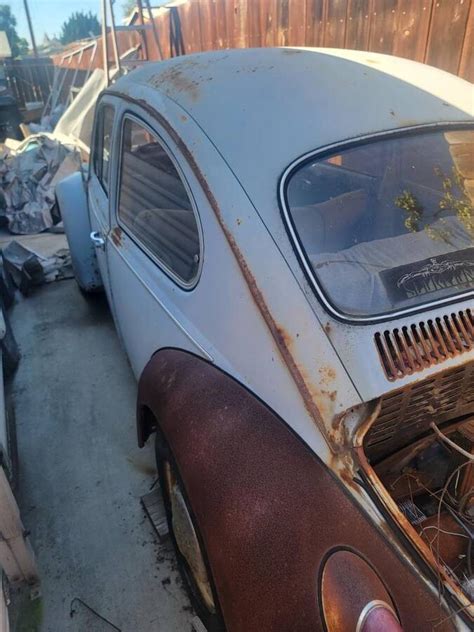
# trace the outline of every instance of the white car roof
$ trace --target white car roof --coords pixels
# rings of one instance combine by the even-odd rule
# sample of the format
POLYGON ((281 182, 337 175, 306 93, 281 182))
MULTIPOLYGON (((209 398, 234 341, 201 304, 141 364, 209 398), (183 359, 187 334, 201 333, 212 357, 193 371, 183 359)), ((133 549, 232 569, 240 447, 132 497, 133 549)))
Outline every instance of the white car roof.
POLYGON ((117 81, 115 90, 133 94, 133 84, 140 83, 159 90, 175 101, 193 117, 221 153, 254 201, 262 200, 265 192, 267 205, 269 188, 277 195, 277 180, 285 168, 301 154, 345 140, 379 132, 433 123, 473 121, 474 111, 474 89, 471 83, 438 69, 398 57, 367 52, 338 49, 294 48, 261 48, 217 51, 184 56, 161 62, 147 64, 117 81))

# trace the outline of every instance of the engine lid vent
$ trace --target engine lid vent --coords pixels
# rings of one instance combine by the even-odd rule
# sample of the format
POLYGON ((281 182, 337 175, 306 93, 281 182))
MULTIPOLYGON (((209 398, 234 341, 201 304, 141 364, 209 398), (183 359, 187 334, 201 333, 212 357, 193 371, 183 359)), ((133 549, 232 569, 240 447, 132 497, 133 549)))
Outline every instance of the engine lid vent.
POLYGON ((367 433, 364 442, 367 455, 373 462, 393 453, 430 431, 430 423, 434 421, 438 425, 465 415, 474 414, 474 361, 466 364, 448 369, 426 379, 413 383, 382 396, 380 413, 367 433))
POLYGON ((425 369, 430 366, 438 364, 451 357, 457 356, 469 351, 474 348, 474 313, 470 308, 458 312, 417 323, 411 325, 375 333, 375 342, 387 378, 392 381, 425 369))

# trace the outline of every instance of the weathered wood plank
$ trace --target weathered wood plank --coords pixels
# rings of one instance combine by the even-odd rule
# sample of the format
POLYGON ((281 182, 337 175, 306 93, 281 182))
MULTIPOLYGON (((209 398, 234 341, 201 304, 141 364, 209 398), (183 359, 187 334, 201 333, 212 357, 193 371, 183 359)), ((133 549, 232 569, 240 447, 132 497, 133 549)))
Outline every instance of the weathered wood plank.
POLYGON ((246 46, 247 24, 247 0, 226 0, 226 16, 228 40, 229 48, 243 48, 246 46))
POLYGON ((305 46, 306 34, 305 23, 306 25, 306 4, 305 0, 290 0, 288 5, 289 27, 289 37, 290 45, 295 46, 305 46))
POLYGON ((25 580, 30 581, 38 578, 38 574, 34 556, 28 541, 23 537, 24 531, 19 510, 4 471, 0 466, 0 566, 8 576, 9 580, 13 582, 25 580))
POLYGON ((324 31, 323 26, 323 7, 324 3, 323 0, 307 0, 305 12, 306 14, 306 28, 305 45, 314 47, 321 46, 323 41, 323 35, 324 31))
POLYGON ((422 0, 418 2, 413 2, 413 0, 398 0, 398 26, 395 34, 392 52, 396 55, 422 62, 425 54, 430 23, 434 0, 422 0))
POLYGON ((459 75, 469 81, 474 83, 474 1, 471 0, 470 6, 470 10, 468 15, 466 28, 458 71, 459 75))
POLYGON ((327 6, 327 12, 324 31, 324 46, 338 48, 343 48, 345 41, 346 19, 347 7, 347 0, 331 0, 327 6))
POLYGON ((470 4, 467 0, 436 0, 433 10, 427 50, 425 61, 429 64, 433 65, 453 73, 458 71, 469 12, 470 4))
POLYGON ((194 1, 193 3, 187 3, 189 7, 189 11, 187 16, 187 20, 189 20, 189 26, 191 41, 192 52, 200 52, 203 50, 201 33, 200 26, 199 3, 194 1))
POLYGON ((170 17, 169 11, 164 11, 160 16, 155 19, 163 57, 165 59, 169 58, 170 54, 170 27, 169 23, 170 17))
POLYGON ((275 45, 276 25, 277 20, 276 9, 276 0, 259 0, 260 14, 260 22, 261 34, 260 38, 261 46, 270 47, 275 45))
POLYGON ((345 41, 345 47, 350 49, 363 50, 369 50, 370 19, 373 10, 372 8, 373 0, 348 0, 347 17, 345 41))
POLYGON ((260 8, 260 3, 255 1, 251 0, 248 5, 248 21, 249 43, 249 48, 260 47, 262 40, 261 13, 260 8))
POLYGON ((290 42, 289 33, 289 0, 279 0, 277 8, 276 36, 276 45, 281 46, 288 46, 290 42))
POLYGON ((201 38, 202 45, 204 51, 215 49, 216 34, 215 5, 211 0, 199 0, 199 15, 201 38))
POLYGON ((215 0, 215 11, 216 33, 216 40, 214 44, 214 48, 217 49, 229 48, 229 36, 227 28, 226 11, 226 0, 215 0))
POLYGON ((373 9, 371 16, 371 22, 369 42, 369 50, 376 52, 385 53, 389 54, 393 52, 395 37, 397 31, 399 15, 398 0, 374 0, 373 9))

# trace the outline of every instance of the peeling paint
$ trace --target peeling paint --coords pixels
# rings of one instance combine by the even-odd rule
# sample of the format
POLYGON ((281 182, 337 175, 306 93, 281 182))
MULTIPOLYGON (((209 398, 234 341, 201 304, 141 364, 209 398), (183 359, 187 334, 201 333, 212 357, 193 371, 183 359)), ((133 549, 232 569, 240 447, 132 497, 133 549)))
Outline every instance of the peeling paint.
POLYGON ((333 367, 327 366, 323 366, 319 368, 319 372, 321 376, 321 380, 323 384, 327 384, 335 380, 337 376, 336 377, 336 372, 333 367))

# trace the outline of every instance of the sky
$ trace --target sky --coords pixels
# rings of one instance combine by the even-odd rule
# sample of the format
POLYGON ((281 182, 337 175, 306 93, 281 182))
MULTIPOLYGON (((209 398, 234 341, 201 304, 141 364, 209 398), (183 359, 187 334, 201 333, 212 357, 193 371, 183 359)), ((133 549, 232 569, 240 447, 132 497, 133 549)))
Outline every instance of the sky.
MULTIPOLYGON (((62 24, 70 15, 73 11, 83 11, 87 12, 90 10, 97 15, 100 22, 101 0, 28 0, 28 4, 32 21, 35 38, 38 45, 42 43, 45 32, 51 37, 60 34, 62 24)), ((0 0, 0 4, 9 4, 13 14, 17 20, 17 31, 20 36, 26 38, 31 45, 23 0, 0 0)), ((117 0, 114 11, 117 22, 121 22, 123 15, 122 4, 122 0, 117 0)))

